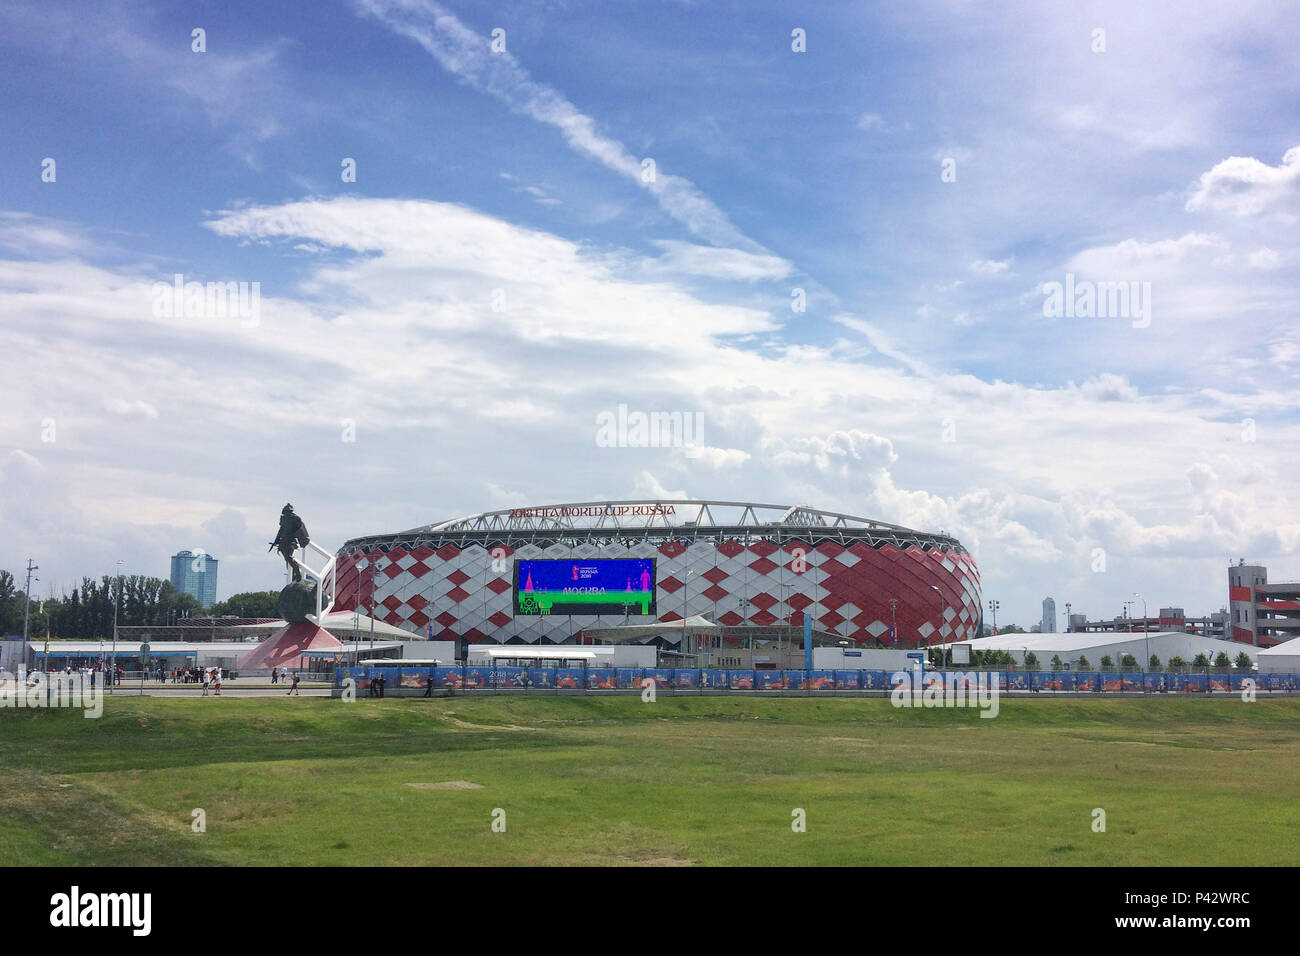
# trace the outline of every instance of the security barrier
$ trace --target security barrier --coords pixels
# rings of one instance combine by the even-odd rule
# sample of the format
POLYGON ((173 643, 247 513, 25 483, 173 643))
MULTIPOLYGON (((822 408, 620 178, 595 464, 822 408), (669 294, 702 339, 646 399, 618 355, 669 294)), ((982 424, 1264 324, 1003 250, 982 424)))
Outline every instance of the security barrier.
MULTIPOLYGON (((822 692, 888 693, 902 673, 882 670, 772 670, 468 666, 348 666, 335 669, 334 689, 341 692, 345 679, 354 679, 357 692, 369 691, 371 677, 381 673, 387 678, 385 695, 404 696, 424 693, 430 686, 439 691, 487 691, 604 692, 644 690, 650 680, 658 691, 673 693, 752 692, 816 694, 822 692)), ((1148 695, 1169 694, 1240 693, 1251 680, 1257 692, 1292 694, 1300 687, 1300 674, 1207 674, 1203 673, 1075 671, 1068 672, 957 670, 945 671, 924 670, 923 683, 928 685, 944 674, 973 686, 982 680, 1006 693, 1094 693, 1148 695)), ((905 672, 910 681, 916 672, 905 672)))

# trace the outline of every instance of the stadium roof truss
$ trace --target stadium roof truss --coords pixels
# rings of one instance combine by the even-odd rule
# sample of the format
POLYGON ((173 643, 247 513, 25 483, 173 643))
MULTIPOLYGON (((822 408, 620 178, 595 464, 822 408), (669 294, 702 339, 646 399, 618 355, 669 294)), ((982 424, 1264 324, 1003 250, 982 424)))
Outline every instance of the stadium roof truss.
POLYGON ((347 541, 346 549, 398 546, 409 549, 425 544, 467 546, 472 545, 529 543, 543 545, 595 543, 629 545, 650 539, 672 538, 683 542, 769 539, 780 544, 792 540, 815 544, 830 541, 847 546, 861 541, 878 548, 888 543, 903 548, 913 545, 944 550, 962 547, 953 536, 923 532, 858 516, 819 510, 803 505, 784 505, 708 500, 645 499, 561 504, 508 509, 474 514, 390 534, 372 535, 347 541))

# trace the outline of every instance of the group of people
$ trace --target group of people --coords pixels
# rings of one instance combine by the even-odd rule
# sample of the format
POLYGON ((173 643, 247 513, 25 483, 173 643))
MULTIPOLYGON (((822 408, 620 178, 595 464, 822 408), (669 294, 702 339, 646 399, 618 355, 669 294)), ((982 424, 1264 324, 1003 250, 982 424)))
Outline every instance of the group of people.
POLYGON ((290 689, 286 695, 289 696, 295 695, 300 696, 298 691, 300 680, 299 674, 296 672, 290 674, 287 669, 282 670, 273 666, 271 673, 271 683, 276 684, 286 682, 291 683, 290 689))
POLYGON ((222 670, 220 667, 204 668, 201 675, 201 681, 203 689, 203 696, 207 696, 210 687, 214 689, 216 695, 221 695, 222 677, 222 670))
POLYGON ((102 680, 108 685, 121 682, 125 674, 124 670, 120 665, 113 668, 107 668, 102 661, 92 663, 70 663, 61 668, 53 668, 45 672, 54 675, 79 675, 93 685, 97 684, 102 680))
POLYGON ((171 683, 189 684, 192 683, 202 683, 204 671, 195 665, 194 667, 177 667, 172 669, 171 674, 171 683))

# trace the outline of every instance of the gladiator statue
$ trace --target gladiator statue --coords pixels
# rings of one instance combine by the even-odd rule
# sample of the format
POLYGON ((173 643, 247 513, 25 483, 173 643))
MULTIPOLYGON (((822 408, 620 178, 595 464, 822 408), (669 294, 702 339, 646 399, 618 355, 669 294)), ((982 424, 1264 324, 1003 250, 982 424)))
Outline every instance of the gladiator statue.
POLYGON ((282 510, 278 531, 275 540, 271 542, 268 550, 276 549, 283 557, 295 583, 302 581, 302 572, 293 558, 296 550, 307 546, 310 539, 305 525, 301 518, 295 514, 291 504, 286 504, 282 510))

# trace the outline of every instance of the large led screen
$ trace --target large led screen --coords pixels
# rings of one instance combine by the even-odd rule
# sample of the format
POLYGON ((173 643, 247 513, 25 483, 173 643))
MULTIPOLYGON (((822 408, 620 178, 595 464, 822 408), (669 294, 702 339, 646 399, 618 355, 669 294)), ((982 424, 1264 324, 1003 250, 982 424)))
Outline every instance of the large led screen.
POLYGON ((530 560, 520 559, 515 562, 514 601, 515 613, 522 615, 618 615, 655 616, 655 559, 564 559, 530 560))

